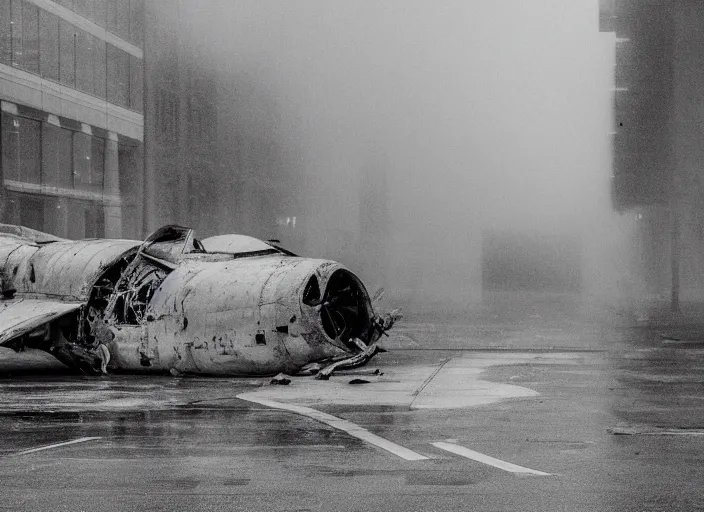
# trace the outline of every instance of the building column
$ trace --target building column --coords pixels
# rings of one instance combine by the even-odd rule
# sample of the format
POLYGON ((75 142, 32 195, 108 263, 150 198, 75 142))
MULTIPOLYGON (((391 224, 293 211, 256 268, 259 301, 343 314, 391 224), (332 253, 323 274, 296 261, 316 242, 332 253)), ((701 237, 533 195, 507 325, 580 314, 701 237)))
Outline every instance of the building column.
POLYGON ((104 202, 105 238, 122 238, 122 212, 119 182, 119 160, 118 141, 117 134, 109 131, 105 146, 104 187, 103 185, 104 202))

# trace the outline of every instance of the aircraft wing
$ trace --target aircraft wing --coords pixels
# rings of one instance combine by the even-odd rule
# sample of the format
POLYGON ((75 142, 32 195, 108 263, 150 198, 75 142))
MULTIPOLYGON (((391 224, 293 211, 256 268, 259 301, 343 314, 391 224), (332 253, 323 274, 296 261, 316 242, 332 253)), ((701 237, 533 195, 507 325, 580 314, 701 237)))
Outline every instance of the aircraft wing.
POLYGON ((43 299, 12 299, 0 301, 0 346, 5 344, 46 324, 70 312, 78 310, 83 304, 82 302, 67 302, 43 299))

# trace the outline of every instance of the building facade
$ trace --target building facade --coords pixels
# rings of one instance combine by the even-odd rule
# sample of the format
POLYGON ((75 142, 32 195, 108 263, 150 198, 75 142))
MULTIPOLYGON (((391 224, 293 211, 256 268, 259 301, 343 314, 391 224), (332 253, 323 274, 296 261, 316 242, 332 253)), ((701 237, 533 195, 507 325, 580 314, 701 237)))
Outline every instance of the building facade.
POLYGON ((634 266, 639 274, 643 293, 652 296, 670 296, 675 308, 680 299, 704 299, 704 184, 704 132, 700 129, 704 121, 704 39, 701 28, 704 24, 704 4, 695 0, 601 0, 601 30, 616 32, 616 59, 614 97, 613 174, 612 196, 614 209, 634 216, 638 225, 634 237, 634 266))
POLYGON ((139 237, 143 230, 143 142, 144 138, 143 91, 143 51, 144 29, 143 0, 1 0, 0 5, 0 137, 1 222, 19 224, 69 238, 100 237, 139 237))

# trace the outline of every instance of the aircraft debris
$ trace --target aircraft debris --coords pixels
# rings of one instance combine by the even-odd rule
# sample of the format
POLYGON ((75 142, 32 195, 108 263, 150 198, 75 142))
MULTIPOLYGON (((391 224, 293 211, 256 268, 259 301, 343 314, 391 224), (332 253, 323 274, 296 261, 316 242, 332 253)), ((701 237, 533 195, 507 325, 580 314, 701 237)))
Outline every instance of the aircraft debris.
POLYGON ((315 375, 315 379, 320 380, 328 380, 333 373, 338 370, 356 368, 365 364, 375 355, 380 352, 385 352, 385 350, 375 344, 369 346, 361 352, 355 355, 335 362, 325 367, 315 375))
POLYGON ((273 385, 288 385, 291 383, 291 379, 287 378, 284 374, 280 373, 273 378, 271 379, 270 384, 273 385))
POLYGON ((311 363, 307 365, 306 365, 300 369, 297 375, 314 375, 318 373, 322 368, 322 366, 318 363, 311 363))
POLYGON ((142 242, 127 240, 67 240, 19 226, 0 225, 0 345, 19 350, 31 348, 47 351, 72 368, 91 374, 115 370, 245 376, 316 374, 316 378, 327 379, 334 371, 359 367, 383 350, 375 344, 401 316, 397 310, 383 315, 376 313, 366 289, 358 277, 338 262, 299 257, 277 245, 243 235, 223 235, 197 240, 192 229, 173 225, 162 227, 142 242))
POLYGON ((349 381, 349 384, 354 385, 365 384, 369 384, 370 382, 370 381, 363 379, 356 378, 349 381))

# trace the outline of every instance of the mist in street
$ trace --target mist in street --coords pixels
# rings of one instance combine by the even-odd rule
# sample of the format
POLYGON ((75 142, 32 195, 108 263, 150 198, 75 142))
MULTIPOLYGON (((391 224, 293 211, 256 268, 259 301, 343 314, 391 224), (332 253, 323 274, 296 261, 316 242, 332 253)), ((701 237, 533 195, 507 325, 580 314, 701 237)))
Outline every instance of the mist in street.
POLYGON ((251 234, 279 238, 297 251, 342 260, 375 286, 386 286, 392 294, 408 300, 468 303, 479 300, 483 288, 565 291, 585 290, 592 295, 613 295, 618 292, 611 276, 623 265, 621 252, 625 229, 612 212, 609 195, 613 70, 613 34, 598 33, 598 5, 591 0, 569 2, 411 1, 360 2, 328 1, 230 2, 212 0, 181 5, 212 42, 207 61, 231 88, 219 101, 232 130, 223 136, 223 149, 232 152, 233 172, 257 173, 260 180, 285 181, 291 195, 275 205, 279 230, 251 234))

